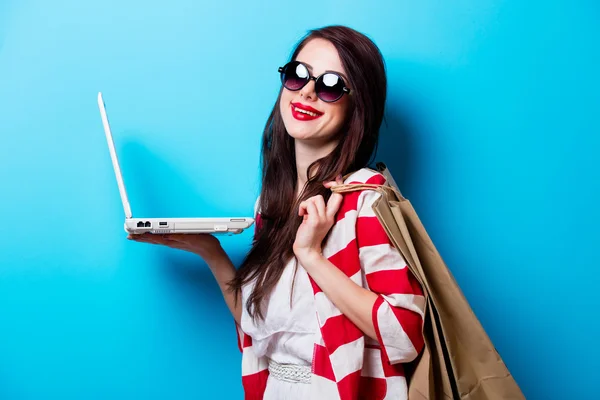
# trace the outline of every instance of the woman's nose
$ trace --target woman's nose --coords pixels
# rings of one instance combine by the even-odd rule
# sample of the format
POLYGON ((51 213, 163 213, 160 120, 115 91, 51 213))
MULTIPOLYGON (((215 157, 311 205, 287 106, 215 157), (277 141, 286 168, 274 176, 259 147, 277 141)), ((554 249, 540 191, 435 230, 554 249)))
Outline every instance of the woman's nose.
POLYGON ((311 79, 301 90, 301 94, 305 99, 314 100, 317 98, 315 90, 315 81, 311 79))

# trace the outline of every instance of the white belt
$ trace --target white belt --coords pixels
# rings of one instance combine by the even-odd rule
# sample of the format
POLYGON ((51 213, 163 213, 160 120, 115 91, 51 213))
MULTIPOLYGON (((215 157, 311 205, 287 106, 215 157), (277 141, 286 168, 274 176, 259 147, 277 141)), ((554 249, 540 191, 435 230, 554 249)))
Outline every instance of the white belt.
POLYGON ((279 380, 296 383, 310 383, 311 381, 312 370, 311 366, 296 365, 290 364, 280 364, 270 359, 269 360, 268 369, 270 375, 279 380))

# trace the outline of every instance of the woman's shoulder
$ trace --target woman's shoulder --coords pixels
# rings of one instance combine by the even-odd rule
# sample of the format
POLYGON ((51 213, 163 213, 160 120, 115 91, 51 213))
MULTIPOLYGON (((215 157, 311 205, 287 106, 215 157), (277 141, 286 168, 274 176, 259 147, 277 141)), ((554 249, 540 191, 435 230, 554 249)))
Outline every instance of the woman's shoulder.
POLYGON ((384 175, 379 172, 369 168, 364 167, 358 170, 347 175, 343 182, 346 184, 374 184, 381 185, 386 182, 384 175))
MULTIPOLYGON (((344 180, 344 184, 372 184, 381 185, 387 183, 384 175, 379 172, 369 168, 365 167, 350 173, 351 174, 347 174, 344 180)), ((260 193, 255 200, 254 209, 254 215, 260 218, 261 211, 260 206, 260 193)))
MULTIPOLYGON (((346 216, 351 215, 353 220, 357 222, 357 218, 363 216, 372 214, 372 206, 380 196, 378 191, 368 188, 365 189, 361 188, 344 194, 341 206, 337 216, 338 221, 346 216), (347 213, 352 212, 351 214, 347 213)), ((362 168, 345 176, 344 180, 344 184, 349 185, 363 184, 382 185, 386 183, 384 175, 370 168, 362 168)))

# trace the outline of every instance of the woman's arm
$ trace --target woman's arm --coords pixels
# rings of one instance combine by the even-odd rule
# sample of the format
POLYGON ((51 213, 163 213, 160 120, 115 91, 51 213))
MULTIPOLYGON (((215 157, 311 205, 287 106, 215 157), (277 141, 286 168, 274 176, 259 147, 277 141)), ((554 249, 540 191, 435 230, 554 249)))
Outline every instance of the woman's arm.
POLYGON ((226 303, 236 322, 239 324, 241 319, 241 300, 236 303, 234 292, 229 289, 227 283, 232 280, 236 272, 234 265, 222 247, 219 241, 215 236, 207 234, 174 234, 156 235, 148 233, 137 235, 129 235, 128 239, 139 242, 163 245, 173 248, 190 252, 200 256, 208 265, 220 288, 226 303))
POLYGON ((225 301, 238 326, 240 323, 242 311, 241 296, 238 294, 237 302, 236 299, 235 293, 227 284, 235 277, 236 270, 231 260, 222 248, 221 248, 213 254, 205 259, 220 288, 225 301))
POLYGON ((375 329, 372 316, 372 312, 375 303, 378 299, 378 295, 368 290, 363 288, 355 283, 343 272, 339 269, 326 258, 320 254, 314 253, 306 256, 299 260, 307 272, 334 305, 345 315, 365 334, 375 340, 378 340, 375 329))
MULTIPOLYGON (((422 327, 425 303, 421 287, 410 272, 405 261, 397 249, 393 247, 383 227, 371 208, 379 196, 378 192, 366 190, 352 200, 358 204, 347 203, 338 223, 345 218, 347 210, 356 210, 356 223, 342 229, 355 229, 355 243, 347 245, 358 247, 358 260, 354 260, 355 255, 350 255, 348 259, 339 258, 347 265, 335 265, 322 254, 321 243, 326 234, 334 224, 334 218, 341 206, 343 196, 334 193, 326 206, 322 197, 316 196, 300 204, 299 215, 305 217, 297 233, 294 251, 300 263, 331 302, 366 335, 378 341, 389 363, 409 362, 415 358, 423 347, 422 327), (365 277, 369 289, 364 288, 350 279, 356 272, 365 277)), ((328 321, 322 321, 325 328, 328 321)))
MULTIPOLYGON (((307 272, 331 302, 365 334, 379 343, 387 358, 391 363, 408 362, 414 360, 423 348, 422 328, 424 309, 424 297, 420 286, 409 270, 401 254, 388 243, 366 246, 360 249, 360 263, 370 289, 363 288, 350 279, 344 272, 322 255, 317 253, 307 254, 299 260, 307 272)), ((384 238, 386 233, 382 231, 379 237, 384 238)))

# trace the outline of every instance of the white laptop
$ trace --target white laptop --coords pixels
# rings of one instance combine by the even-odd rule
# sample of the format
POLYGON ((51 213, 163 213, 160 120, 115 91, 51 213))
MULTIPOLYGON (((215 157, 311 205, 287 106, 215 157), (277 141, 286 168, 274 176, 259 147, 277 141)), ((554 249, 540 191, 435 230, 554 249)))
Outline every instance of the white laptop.
POLYGON ((183 233, 230 234, 237 234, 252 226, 254 219, 246 217, 208 218, 134 218, 131 209, 128 199, 110 128, 104 101, 100 91, 98 94, 98 103, 110 154, 117 181, 120 194, 125 213, 125 222, 124 227, 126 232, 133 234, 139 234, 148 232, 157 234, 174 233, 183 233))

